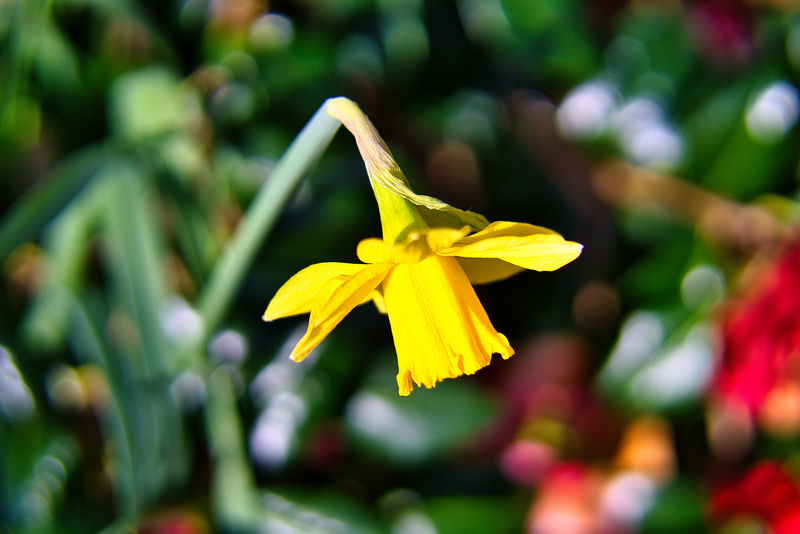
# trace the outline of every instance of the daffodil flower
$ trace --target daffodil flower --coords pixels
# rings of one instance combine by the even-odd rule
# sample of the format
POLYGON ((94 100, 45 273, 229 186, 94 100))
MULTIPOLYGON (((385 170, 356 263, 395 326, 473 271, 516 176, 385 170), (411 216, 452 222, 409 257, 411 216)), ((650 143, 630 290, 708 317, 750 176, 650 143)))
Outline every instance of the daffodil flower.
POLYGON ((296 362, 304 359, 355 306, 372 300, 380 311, 388 314, 397 352, 399 372, 397 378, 400 395, 409 395, 414 383, 431 388, 442 379, 473 373, 489 364, 493 353, 508 359, 514 352, 506 337, 495 330, 471 285, 504 279, 522 270, 552 271, 575 259, 581 253, 582 245, 565 240, 552 230, 528 224, 501 221, 489 224, 481 215, 456 209, 434 198, 415 194, 372 124, 354 103, 344 98, 327 100, 326 111, 342 122, 355 136, 379 206, 384 239, 369 238, 360 242, 356 251, 361 264, 339 263, 320 263, 302 270, 283 285, 269 304, 263 318, 268 321, 293 315, 310 313, 308 329, 290 355, 296 362))

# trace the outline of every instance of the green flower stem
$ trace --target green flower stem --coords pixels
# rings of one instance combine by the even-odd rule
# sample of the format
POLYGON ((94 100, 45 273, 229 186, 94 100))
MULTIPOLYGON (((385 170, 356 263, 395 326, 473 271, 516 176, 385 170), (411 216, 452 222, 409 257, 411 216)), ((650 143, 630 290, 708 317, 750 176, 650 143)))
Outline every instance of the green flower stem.
POLYGON ((224 315, 256 253, 271 229, 282 209, 301 180, 316 162, 329 143, 341 123, 326 112, 324 103, 301 131, 278 162, 266 181, 259 191, 214 268, 207 286, 200 299, 198 309, 204 320, 207 334, 213 333, 224 315))
POLYGON ((410 233, 425 230, 428 226, 420 214, 418 207, 408 200, 398 195, 381 185, 371 181, 374 194, 378 204, 382 228, 383 240, 388 244, 395 244, 403 242, 410 233))

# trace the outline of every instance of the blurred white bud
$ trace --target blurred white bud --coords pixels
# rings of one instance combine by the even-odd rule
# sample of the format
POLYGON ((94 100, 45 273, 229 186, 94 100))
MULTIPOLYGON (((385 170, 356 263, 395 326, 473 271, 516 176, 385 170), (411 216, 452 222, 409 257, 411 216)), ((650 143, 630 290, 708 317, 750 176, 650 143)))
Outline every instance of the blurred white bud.
POLYGON ((159 318, 162 331, 169 342, 179 347, 188 347, 199 343, 204 333, 204 326, 202 318, 185 300, 178 296, 171 296, 164 301, 159 310, 159 318))
POLYGON ((208 348, 208 355, 211 360, 221 364, 230 364, 237 365, 242 363, 247 358, 249 347, 246 338, 241 334, 232 330, 224 330, 214 336, 209 343, 208 348))
POLYGON ((35 402, 32 394, 16 366, 12 353, 5 347, 0 345, 0 415, 11 421, 23 421, 32 415, 35 409, 35 402))
POLYGON ((578 86, 569 92, 557 110, 556 117, 557 124, 562 134, 569 139, 590 139, 602 133, 617 110, 619 99, 618 91, 611 83, 603 81, 592 81, 578 86))
POLYGON ((772 143, 780 141, 796 124, 800 115, 800 98, 797 88, 786 82, 780 81, 772 84, 756 96, 747 110, 745 118, 747 130, 751 137, 758 141, 765 143, 772 143))

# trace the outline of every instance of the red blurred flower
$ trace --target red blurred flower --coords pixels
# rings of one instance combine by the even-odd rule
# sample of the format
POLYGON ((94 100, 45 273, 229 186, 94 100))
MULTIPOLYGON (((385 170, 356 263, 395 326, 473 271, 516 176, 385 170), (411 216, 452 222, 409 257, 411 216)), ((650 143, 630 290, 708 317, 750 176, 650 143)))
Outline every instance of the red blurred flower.
POLYGON ((777 394, 788 386, 800 383, 800 242, 785 250, 757 281, 748 294, 730 304, 723 314, 721 322, 722 351, 713 388, 715 394, 724 402, 746 406, 752 414, 757 414, 762 407, 769 407, 770 403, 764 404, 771 394, 777 394))
POLYGON ((751 518, 760 520, 769 525, 772 534, 795 534, 800 532, 800 489, 778 463, 770 461, 765 461, 753 467, 739 480, 719 487, 713 494, 709 504, 709 514, 715 522, 722 524, 737 518, 751 518))
POLYGON ((690 12, 691 32, 701 55, 710 62, 723 66, 735 66, 746 65, 754 60, 756 51, 753 38, 752 21, 753 16, 744 4, 735 0, 701 0, 696 2, 690 12))
POLYGON ((169 508, 157 512, 143 519, 138 526, 137 531, 141 534, 207 534, 210 529, 205 519, 194 510, 181 508, 169 508))

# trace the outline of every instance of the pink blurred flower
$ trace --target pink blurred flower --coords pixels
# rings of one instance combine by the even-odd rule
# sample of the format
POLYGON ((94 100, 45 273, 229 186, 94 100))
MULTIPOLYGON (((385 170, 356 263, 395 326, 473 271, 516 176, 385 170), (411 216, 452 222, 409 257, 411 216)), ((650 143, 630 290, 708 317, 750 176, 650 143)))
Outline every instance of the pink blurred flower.
POLYGON ((527 486, 536 486, 553 466, 557 463, 557 454, 553 447, 540 441, 528 439, 517 439, 508 446, 502 453, 500 459, 501 470, 508 479, 520 485, 527 486))
POLYGON ((561 533, 580 534, 594 534, 598 532, 600 523, 599 512, 602 479, 590 469, 581 465, 564 463, 550 470, 543 480, 535 503, 529 515, 527 533, 532 534, 557 534, 561 533))

